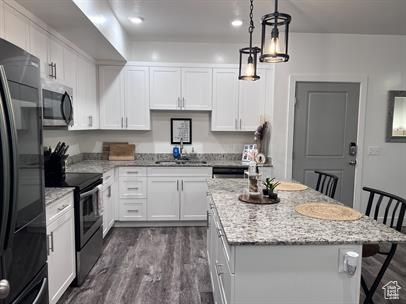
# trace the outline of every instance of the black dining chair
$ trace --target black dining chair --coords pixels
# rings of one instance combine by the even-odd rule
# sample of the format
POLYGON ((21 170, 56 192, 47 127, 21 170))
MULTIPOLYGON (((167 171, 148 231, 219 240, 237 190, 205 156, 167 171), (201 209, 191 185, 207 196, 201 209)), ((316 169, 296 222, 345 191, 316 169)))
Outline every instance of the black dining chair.
POLYGON ((334 198, 338 181, 338 177, 332 174, 327 173, 315 170, 314 172, 319 175, 318 176, 317 182, 315 190, 320 192, 332 198, 334 198))
MULTIPOLYGON (((372 217, 377 221, 379 216, 383 216, 383 224, 399 231, 401 231, 406 209, 406 199, 400 197, 383 191, 367 187, 364 187, 363 190, 369 192, 369 197, 366 211, 366 215, 372 217)), ((380 270, 370 288, 367 287, 364 277, 361 275, 361 285, 364 291, 366 297, 363 304, 372 304, 373 302, 372 298, 378 286, 396 251, 397 247, 397 243, 392 243, 389 250, 381 251, 379 244, 363 244, 363 258, 373 256, 378 254, 386 256, 386 258, 383 263, 380 270)))

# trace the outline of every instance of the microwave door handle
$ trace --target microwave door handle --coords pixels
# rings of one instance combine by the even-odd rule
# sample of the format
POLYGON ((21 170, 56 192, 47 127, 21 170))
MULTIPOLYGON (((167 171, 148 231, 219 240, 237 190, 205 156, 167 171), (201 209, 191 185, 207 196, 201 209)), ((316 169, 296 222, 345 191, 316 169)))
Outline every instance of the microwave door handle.
POLYGON ((9 206, 2 206, 8 208, 7 213, 2 215, 3 217, 7 219, 4 224, 6 229, 2 229, 1 233, 4 233, 3 239, 0 244, 1 245, 0 252, 11 248, 11 246, 13 239, 15 223, 15 217, 17 203, 18 185, 18 164, 17 160, 18 156, 17 145, 18 142, 17 137, 15 118, 12 105, 12 100, 10 92, 4 67, 0 64, 0 81, 2 100, 4 97, 3 104, 3 114, 7 116, 9 125, 8 128, 8 136, 10 144, 7 144, 9 149, 8 158, 9 164, 11 165, 9 173, 11 183, 9 185, 8 200, 4 202, 9 202, 9 206))
POLYGON ((65 92, 62 98, 61 107, 61 111, 63 118, 67 125, 70 125, 72 121, 72 113, 73 111, 71 99, 68 93, 66 92, 65 92), (69 106, 71 111, 70 110, 69 117, 67 117, 64 110, 64 106, 65 102, 69 102, 69 106))

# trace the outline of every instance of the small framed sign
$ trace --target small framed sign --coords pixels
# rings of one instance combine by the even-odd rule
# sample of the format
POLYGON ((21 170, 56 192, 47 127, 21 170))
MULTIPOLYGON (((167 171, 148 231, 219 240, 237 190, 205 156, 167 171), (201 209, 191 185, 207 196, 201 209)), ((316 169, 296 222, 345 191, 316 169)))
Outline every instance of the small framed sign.
POLYGON ((192 121, 191 119, 183 118, 171 118, 171 144, 180 144, 182 138, 184 144, 192 144, 192 121))

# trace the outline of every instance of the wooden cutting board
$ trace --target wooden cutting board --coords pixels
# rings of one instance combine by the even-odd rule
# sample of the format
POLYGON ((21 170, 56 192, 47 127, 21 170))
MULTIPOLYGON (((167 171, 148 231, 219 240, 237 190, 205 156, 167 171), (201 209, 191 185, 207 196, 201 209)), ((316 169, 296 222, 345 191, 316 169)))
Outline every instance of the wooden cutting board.
POLYGON ((134 160, 135 146, 134 144, 110 144, 109 155, 109 160, 134 160))

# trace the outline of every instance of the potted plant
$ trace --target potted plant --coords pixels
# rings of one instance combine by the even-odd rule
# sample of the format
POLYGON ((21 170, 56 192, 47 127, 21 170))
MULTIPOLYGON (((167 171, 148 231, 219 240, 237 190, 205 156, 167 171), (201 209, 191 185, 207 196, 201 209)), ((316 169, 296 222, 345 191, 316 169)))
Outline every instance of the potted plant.
POLYGON ((263 189, 263 193, 264 195, 268 195, 270 199, 276 199, 277 197, 277 193, 274 192, 275 188, 281 183, 277 181, 276 182, 275 178, 266 178, 266 179, 263 183, 263 184, 265 187, 265 189, 263 189))

